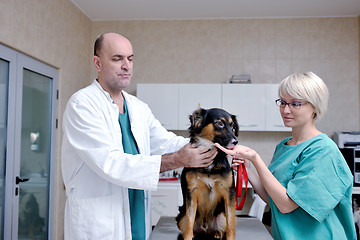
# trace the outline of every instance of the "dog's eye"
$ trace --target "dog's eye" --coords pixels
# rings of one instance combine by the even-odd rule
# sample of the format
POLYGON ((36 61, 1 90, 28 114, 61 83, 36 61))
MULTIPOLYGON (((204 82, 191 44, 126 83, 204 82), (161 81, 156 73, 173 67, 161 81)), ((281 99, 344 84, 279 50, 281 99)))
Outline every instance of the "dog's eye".
POLYGON ((218 128, 223 128, 224 127, 224 123, 221 121, 217 121, 216 124, 216 126, 220 127, 218 128))

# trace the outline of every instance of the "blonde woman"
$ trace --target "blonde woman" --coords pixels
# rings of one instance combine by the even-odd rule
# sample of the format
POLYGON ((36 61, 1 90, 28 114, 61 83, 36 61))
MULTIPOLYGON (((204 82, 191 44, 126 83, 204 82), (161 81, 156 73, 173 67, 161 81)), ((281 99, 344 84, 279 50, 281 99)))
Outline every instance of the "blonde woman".
POLYGON ((356 239, 356 235, 352 211, 351 201, 353 182, 353 177, 345 160, 334 142, 326 134, 319 132, 314 123, 325 114, 328 100, 328 89, 322 80, 312 72, 301 74, 293 74, 284 79, 279 86, 279 99, 275 101, 279 108, 285 127, 292 127, 292 136, 281 141, 276 148, 270 165, 267 167, 257 152, 245 146, 237 145, 235 149, 229 150, 217 145, 219 149, 234 157, 233 166, 238 165, 241 161, 245 161, 248 167, 250 161, 254 166, 257 173, 247 167, 249 180, 256 191, 266 203, 270 204, 272 216, 271 229, 274 239, 356 239))

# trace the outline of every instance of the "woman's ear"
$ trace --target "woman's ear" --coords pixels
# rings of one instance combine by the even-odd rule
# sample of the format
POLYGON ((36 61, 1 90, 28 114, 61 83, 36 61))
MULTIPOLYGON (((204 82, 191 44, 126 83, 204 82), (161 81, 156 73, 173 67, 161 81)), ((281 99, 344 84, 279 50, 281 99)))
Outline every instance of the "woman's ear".
POLYGON ((313 119, 316 119, 317 117, 317 113, 315 111, 314 114, 313 119))

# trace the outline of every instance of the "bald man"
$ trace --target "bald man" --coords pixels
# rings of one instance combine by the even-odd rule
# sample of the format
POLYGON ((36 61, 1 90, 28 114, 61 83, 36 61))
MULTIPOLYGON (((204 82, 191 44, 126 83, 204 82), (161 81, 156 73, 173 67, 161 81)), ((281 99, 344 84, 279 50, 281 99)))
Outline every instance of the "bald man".
POLYGON ((64 240, 85 239, 127 239, 144 240, 149 238, 151 232, 150 203, 150 191, 156 190, 160 172, 183 167, 206 167, 211 164, 216 154, 216 149, 210 150, 204 147, 196 148, 189 144, 189 140, 167 131, 153 115, 147 105, 135 97, 125 92, 126 87, 130 84, 133 72, 133 50, 132 45, 128 39, 118 33, 107 33, 102 35, 95 41, 93 62, 99 76, 87 87, 76 92, 68 102, 63 116, 62 173, 67 195, 65 211, 64 240))

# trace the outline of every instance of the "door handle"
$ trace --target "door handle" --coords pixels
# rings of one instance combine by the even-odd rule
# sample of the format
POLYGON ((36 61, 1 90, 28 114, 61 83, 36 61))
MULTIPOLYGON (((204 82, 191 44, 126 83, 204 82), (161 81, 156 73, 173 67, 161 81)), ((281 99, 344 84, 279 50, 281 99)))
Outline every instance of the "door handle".
POLYGON ((20 178, 18 175, 16 178, 16 184, 18 184, 22 182, 26 182, 30 180, 29 178, 20 178))

